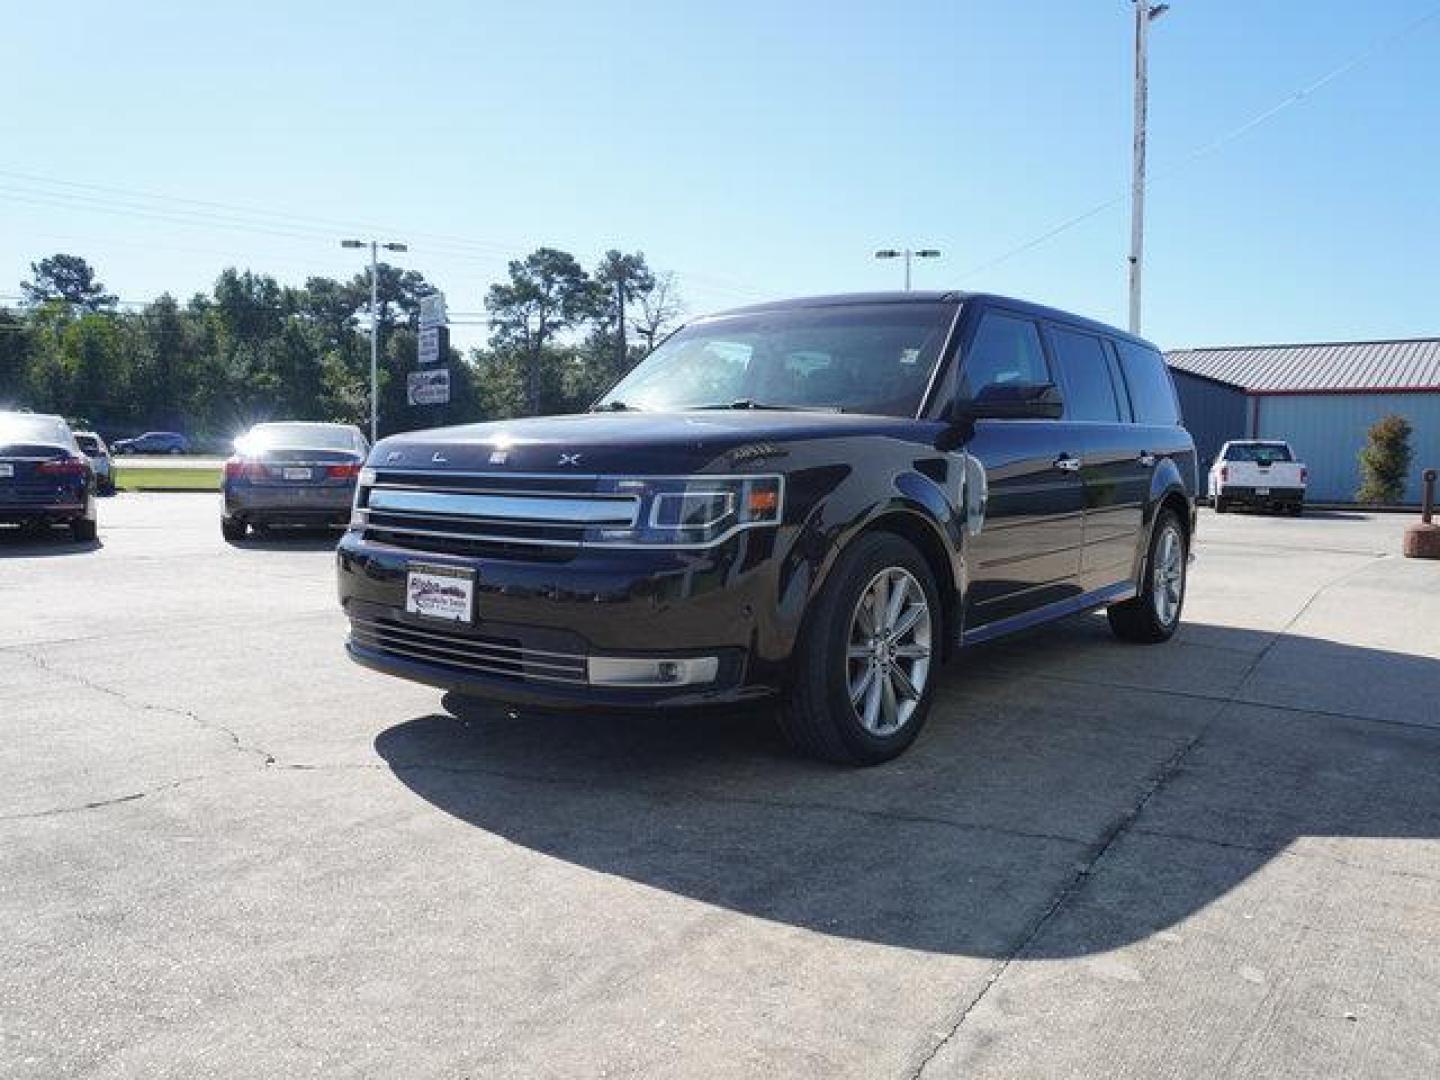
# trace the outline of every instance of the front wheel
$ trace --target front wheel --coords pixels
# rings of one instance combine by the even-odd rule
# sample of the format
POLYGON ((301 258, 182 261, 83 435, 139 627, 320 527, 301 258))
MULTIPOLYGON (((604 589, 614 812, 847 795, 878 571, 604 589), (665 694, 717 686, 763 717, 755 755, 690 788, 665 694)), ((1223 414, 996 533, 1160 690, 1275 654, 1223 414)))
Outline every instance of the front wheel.
POLYGON ((1153 529, 1144 565, 1140 591, 1133 599, 1108 607, 1107 614, 1113 633, 1123 640, 1141 643, 1156 643, 1168 640, 1178 627, 1185 594, 1188 559, 1185 533, 1178 515, 1169 509, 1160 512, 1153 529))
POLYGON ((81 543, 94 543, 98 537, 98 530, 97 523, 94 519, 86 518, 75 519, 71 524, 71 531, 74 541, 81 543))
POLYGON ((231 518, 222 518, 221 526, 223 539, 228 543, 235 544, 243 542, 246 536, 246 523, 242 520, 231 518))
POLYGON ((920 552, 906 540, 891 533, 873 533, 860 538, 841 554, 806 621, 796 657, 798 671, 794 687, 781 711, 781 726, 792 745, 806 753, 843 764, 874 765, 897 757, 918 737, 932 701, 943 630, 941 606, 932 571, 920 552))

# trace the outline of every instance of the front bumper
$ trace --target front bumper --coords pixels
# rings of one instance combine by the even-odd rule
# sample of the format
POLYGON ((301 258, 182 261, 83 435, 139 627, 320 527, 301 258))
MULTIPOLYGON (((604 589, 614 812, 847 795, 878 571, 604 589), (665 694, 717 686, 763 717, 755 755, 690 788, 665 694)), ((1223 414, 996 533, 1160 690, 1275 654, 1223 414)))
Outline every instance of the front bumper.
POLYGON ((776 618, 771 552, 775 536, 758 529, 711 549, 687 551, 585 549, 563 562, 525 561, 413 552, 346 534, 337 550, 340 600, 352 626, 348 654, 360 664, 397 676, 473 696, 523 706, 570 709, 581 708, 630 709, 730 703, 771 695, 779 689, 794 634, 776 618), (405 612, 405 576, 411 563, 467 567, 475 573, 476 607, 471 624, 441 622, 405 612), (586 665, 589 657, 717 658, 714 681, 678 686, 627 687, 595 685, 587 680, 586 665))

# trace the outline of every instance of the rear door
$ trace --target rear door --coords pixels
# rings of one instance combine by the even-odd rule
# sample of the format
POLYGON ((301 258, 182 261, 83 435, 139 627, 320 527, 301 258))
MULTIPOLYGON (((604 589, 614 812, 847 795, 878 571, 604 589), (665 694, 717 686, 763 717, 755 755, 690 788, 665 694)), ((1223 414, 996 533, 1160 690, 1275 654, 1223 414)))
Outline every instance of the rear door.
MULTIPOLYGON (((1083 528, 1083 488, 1078 466, 1083 450, 1080 426, 1061 420, 979 420, 966 449, 983 471, 986 495, 980 530, 969 538, 966 558, 969 574, 965 623, 967 631, 1077 596, 1083 528)), ((959 396, 972 397, 986 384, 1055 382, 1037 320, 1022 312, 990 306, 980 315, 970 340, 962 346, 959 396)))
POLYGON ((1066 401, 1066 417, 1083 428, 1083 465, 1081 473, 1085 494, 1084 540, 1080 577, 1086 592, 1099 589, 1131 578, 1150 485, 1151 469, 1146 463, 1143 440, 1131 422, 1131 406, 1108 340, 1097 333, 1065 324, 1051 323, 1046 325, 1066 401))

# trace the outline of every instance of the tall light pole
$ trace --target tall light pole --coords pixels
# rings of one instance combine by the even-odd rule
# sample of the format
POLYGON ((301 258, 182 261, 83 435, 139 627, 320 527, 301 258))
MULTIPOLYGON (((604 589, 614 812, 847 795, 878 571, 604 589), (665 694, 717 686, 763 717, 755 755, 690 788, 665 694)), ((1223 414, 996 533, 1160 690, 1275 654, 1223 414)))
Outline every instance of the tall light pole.
POLYGON ((361 250, 368 246, 371 254, 370 281, 371 362, 370 367, 370 439, 373 445, 378 436, 378 367, 379 345, 378 294, 378 249, 394 252, 403 252, 408 250, 406 243, 365 241, 354 239, 341 240, 341 247, 361 250))
POLYGON ((911 290, 911 268, 912 258, 937 258, 941 256, 941 252, 937 249, 930 248, 914 250, 907 248, 903 249, 880 249, 875 252, 875 257, 882 260, 904 257, 904 286, 906 292, 911 290))
POLYGON ((1132 0, 1135 12, 1135 38, 1134 121, 1131 235, 1131 246, 1129 260, 1129 330, 1137 335, 1141 328, 1141 310, 1147 109, 1148 89, 1147 55, 1149 23, 1167 12, 1169 5, 1164 3, 1152 3, 1148 0, 1132 0))

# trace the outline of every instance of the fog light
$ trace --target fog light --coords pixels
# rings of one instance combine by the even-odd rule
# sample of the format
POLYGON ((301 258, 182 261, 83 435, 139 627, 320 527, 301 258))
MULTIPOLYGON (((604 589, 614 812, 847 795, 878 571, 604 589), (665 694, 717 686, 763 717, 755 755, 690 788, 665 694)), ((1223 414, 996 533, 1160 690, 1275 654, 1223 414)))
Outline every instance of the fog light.
POLYGON ((690 685, 713 682, 718 672, 718 657, 667 659, 589 657, 588 662, 588 680, 591 684, 626 687, 656 687, 690 685))

